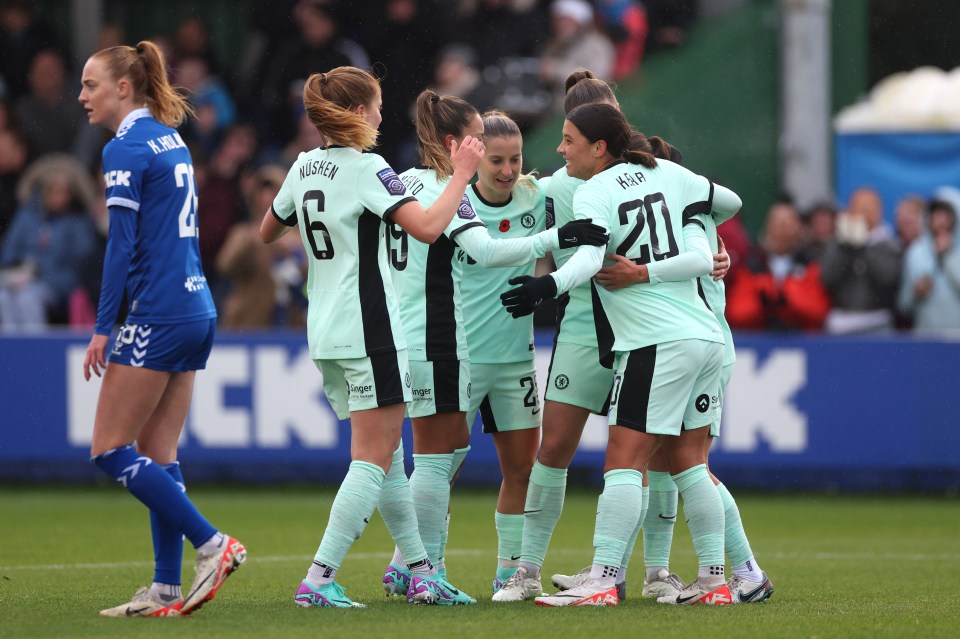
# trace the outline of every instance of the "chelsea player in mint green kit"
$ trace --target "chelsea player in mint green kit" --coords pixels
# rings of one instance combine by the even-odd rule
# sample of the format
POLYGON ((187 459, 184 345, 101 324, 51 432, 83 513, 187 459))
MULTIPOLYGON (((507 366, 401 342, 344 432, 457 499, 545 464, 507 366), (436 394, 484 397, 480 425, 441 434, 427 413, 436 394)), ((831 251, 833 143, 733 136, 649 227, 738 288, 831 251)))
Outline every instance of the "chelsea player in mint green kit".
POLYGON ((380 116, 381 95, 378 81, 367 72, 352 67, 339 67, 326 73, 312 74, 304 86, 303 100, 307 115, 327 144, 298 157, 261 225, 261 238, 272 243, 292 226, 299 226, 301 238, 311 253, 308 277, 308 339, 311 355, 323 375, 326 395, 340 418, 350 417, 352 462, 333 503, 325 533, 313 561, 293 600, 302 607, 358 607, 334 579, 349 548, 361 534, 376 507, 409 561, 405 566, 411 576, 406 600, 415 603, 450 603, 440 596, 451 588, 436 572, 416 531, 416 517, 403 465, 401 430, 405 405, 410 399, 410 378, 405 340, 384 246, 385 222, 393 222, 422 242, 435 242, 454 216, 482 154, 482 142, 468 135, 451 148, 451 179, 426 212, 391 168, 378 154, 364 152, 375 146, 380 116))
MULTIPOLYGON (((526 264, 556 248, 588 242, 598 245, 606 240, 601 228, 581 220, 565 228, 548 230, 531 237, 493 240, 477 216, 469 199, 464 197, 456 214, 437 242, 430 246, 411 239, 400 229, 391 228, 387 235, 387 252, 391 263, 410 360, 413 400, 406 411, 413 424, 414 468, 410 481, 421 536, 430 558, 445 575, 444 552, 449 521, 449 487, 469 449, 469 430, 465 420, 470 390, 470 374, 459 283, 454 276, 455 250, 462 250, 484 268, 526 264)), ((417 131, 423 165, 404 172, 400 177, 410 193, 427 205, 446 186, 450 173, 449 145, 466 135, 483 136, 483 124, 476 109, 457 96, 441 96, 427 89, 417 99, 417 131)), ((382 580, 387 594, 401 594, 407 587, 408 575, 403 568, 405 558, 398 546, 382 580)), ((448 594, 454 603, 474 603, 473 598, 453 588, 448 594)))
MULTIPOLYGON (((583 283, 562 297, 544 407, 543 440, 530 482, 528 509, 524 523, 522 573, 493 599, 497 601, 518 601, 541 593, 539 573, 552 532, 561 514, 565 490, 566 469, 575 451, 589 412, 605 414, 614 372, 599 363, 590 283, 583 283)), ((683 581, 668 570, 678 496, 676 485, 667 471, 665 455, 658 449, 644 473, 651 487, 643 486, 643 508, 647 513, 642 523, 645 572, 642 596, 654 598, 675 595, 684 587, 683 581)), ((712 476, 720 491, 725 511, 725 549, 735 573, 728 584, 735 603, 765 600, 773 589, 753 557, 735 501, 719 480, 712 476)), ((715 185, 711 215, 703 218, 716 265, 708 277, 700 277, 701 285, 725 335, 723 382, 728 381, 735 358, 732 340, 723 312, 725 304, 722 279, 729 265, 729 258, 719 245, 714 226, 733 216, 740 208, 740 198, 721 185, 715 185)), ((609 289, 641 283, 690 278, 689 273, 675 267, 680 256, 640 265, 614 253, 614 263, 603 267, 593 279, 609 289)), ((566 113, 583 104, 598 102, 619 106, 611 87, 585 70, 577 70, 567 80, 566 113)), ((569 176, 565 166, 555 173, 547 190, 547 207, 557 225, 573 219, 573 195, 585 181, 569 176)), ((566 591, 590 576, 590 566, 573 575, 553 574, 552 581, 557 588, 566 591)), ((619 599, 626 598, 626 570, 639 530, 635 530, 623 557, 617 585, 619 599)), ((680 153, 657 137, 649 139, 655 156, 680 163, 680 153)), ((574 251, 564 249, 553 254, 561 267, 574 251)), ((711 426, 710 444, 719 433, 719 418, 711 426)))
MULTIPOLYGON (((462 251, 458 251, 455 267, 460 284, 469 357, 471 386, 466 423, 472 424, 478 411, 481 415, 484 433, 492 434, 503 476, 495 514, 495 524, 498 535, 498 563, 492 589, 495 594, 516 570, 521 552, 524 507, 529 479, 539 441, 541 413, 534 358, 532 316, 515 320, 502 312, 498 294, 507 289, 506 280, 521 275, 534 275, 535 259, 509 269, 485 269, 462 251)), ((543 231, 546 225, 544 204, 547 181, 523 174, 522 135, 516 123, 504 112, 490 111, 483 114, 485 156, 478 169, 478 180, 466 191, 477 214, 494 238, 509 238, 531 236, 543 231)))
MULTIPOLYGON (((576 288, 562 304, 562 321, 558 330, 545 403, 543 441, 534 482, 551 473, 562 473, 571 458, 586 418, 582 410, 600 402, 583 391, 592 386, 610 387, 613 372, 600 366, 592 352, 596 351, 596 331, 593 325, 589 283, 576 288), (575 294, 582 289, 587 295, 575 294)), ((675 595, 685 584, 668 569, 678 502, 677 487, 669 473, 665 455, 659 448, 647 466, 643 498, 650 505, 642 524, 645 571, 642 595, 656 599, 675 595)), ((723 278, 729 266, 729 260, 715 229, 740 209, 740 197, 720 185, 714 185, 711 214, 703 220, 715 262, 714 271, 699 280, 708 304, 719 321, 725 337, 724 364, 720 394, 721 402, 735 362, 735 351, 729 326, 724 316, 725 298, 723 278)), ((734 574, 728 582, 734 603, 762 602, 770 597, 774 587, 753 556, 736 502, 725 486, 711 473, 723 500, 725 519, 725 550, 734 574)), ((612 289, 637 284, 674 279, 684 274, 672 270, 673 258, 641 265, 613 253, 614 264, 605 265, 594 278, 597 284, 612 289)), ((525 518, 524 551, 541 560, 562 505, 563 486, 537 486, 541 511, 525 518)), ((601 102, 619 105, 609 85, 593 77, 589 71, 578 70, 567 79, 566 112, 586 103, 601 102)), ((548 206, 552 206, 557 224, 573 218, 573 194, 583 181, 568 176, 565 166, 556 173, 548 189, 548 206)), ((559 589, 568 589, 590 575, 590 566, 574 575, 553 574, 552 581, 559 589)), ((680 153, 656 137, 650 139, 657 157, 681 163, 680 153)), ((621 597, 625 596, 626 566, 634 547, 630 542, 624 557, 618 588, 621 597)), ((720 416, 712 425, 707 447, 719 436, 720 416)), ((559 251, 554 255, 562 265, 573 251, 559 251)), ((598 396, 607 396, 606 391, 595 391, 598 396)))
MULTIPOLYGON (((720 497, 705 467, 704 443, 718 407, 724 339, 717 320, 699 293, 695 278, 608 291, 597 288, 597 331, 601 358, 616 354, 616 370, 611 398, 610 429, 605 468, 605 488, 600 497, 594 542, 595 556, 589 577, 576 587, 536 599, 543 606, 614 605, 618 602, 615 581, 626 549, 642 517, 642 475, 635 465, 644 467, 658 445, 665 446, 684 505, 700 566, 699 578, 677 594, 673 603, 731 603, 723 572, 723 512, 720 497)), ((575 215, 599 216, 611 231, 610 249, 641 264, 682 256, 689 263, 691 277, 705 275, 712 270, 712 257, 701 217, 710 213, 712 189, 710 182, 668 161, 657 161, 653 154, 627 149, 634 133, 616 106, 590 103, 568 113, 559 149, 571 176, 589 180, 574 195, 575 215)), ((602 266, 603 250, 583 248, 552 276, 523 279, 519 287, 502 295, 504 304, 514 317, 528 312, 545 297, 589 280, 602 266)))
POLYGON ((196 185, 191 155, 175 129, 192 112, 184 98, 169 85, 162 53, 152 41, 143 41, 134 46, 111 46, 92 55, 84 66, 79 101, 87 113, 90 124, 104 127, 116 133, 103 149, 103 168, 110 222, 96 326, 84 359, 84 377, 102 376, 91 447, 91 461, 149 508, 155 563, 153 584, 138 591, 128 603, 101 611, 106 617, 187 616, 213 598, 228 576, 246 560, 246 550, 241 542, 216 530, 188 499, 177 456, 177 444, 189 410, 196 371, 204 368, 213 344, 217 316, 201 265, 198 237, 196 185), (197 549, 195 578, 188 592, 180 592, 184 537, 197 549), (127 316, 108 357, 106 348, 125 293, 128 305, 127 316))
MULTIPOLYGON (((643 595, 655 598, 676 594, 654 588, 666 577, 673 577, 668 570, 674 518, 659 516, 664 513, 677 513, 676 485, 670 476, 667 463, 659 449, 648 466, 647 473, 649 484, 649 511, 643 523, 643 541, 646 572, 643 595)), ((772 582, 759 565, 750 546, 735 499, 725 485, 711 472, 711 479, 716 484, 723 503, 725 526, 725 552, 733 572, 728 584, 733 604, 763 602, 773 595, 772 582)), ((707 303, 716 316, 724 335, 725 344, 719 396, 722 409, 725 389, 732 375, 736 357, 732 333, 725 317, 725 286, 722 277, 724 270, 699 277, 699 284, 707 303)), ((739 210, 740 198, 720 185, 714 185, 712 215, 702 217, 707 237, 715 258, 724 250, 716 228, 739 210)), ((612 255, 617 263, 603 268, 594 278, 598 284, 610 290, 651 281, 652 276, 645 265, 637 264, 622 256, 612 255)), ((709 448, 720 434, 720 412, 710 427, 710 436, 706 442, 705 455, 709 456, 709 448)))

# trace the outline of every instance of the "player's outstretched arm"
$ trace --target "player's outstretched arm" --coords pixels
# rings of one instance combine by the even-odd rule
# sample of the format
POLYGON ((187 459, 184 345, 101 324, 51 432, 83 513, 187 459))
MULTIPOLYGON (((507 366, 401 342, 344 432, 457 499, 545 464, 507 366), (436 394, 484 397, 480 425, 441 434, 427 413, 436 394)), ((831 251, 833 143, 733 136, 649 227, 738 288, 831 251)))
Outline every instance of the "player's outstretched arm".
POLYGON ((426 243, 433 243, 443 232, 449 224, 461 204, 465 191, 477 168, 484 154, 483 142, 471 136, 466 136, 459 148, 455 140, 451 144, 451 158, 454 168, 453 175, 438 199, 425 210, 419 202, 411 201, 398 208, 392 215, 392 220, 417 240, 426 243))

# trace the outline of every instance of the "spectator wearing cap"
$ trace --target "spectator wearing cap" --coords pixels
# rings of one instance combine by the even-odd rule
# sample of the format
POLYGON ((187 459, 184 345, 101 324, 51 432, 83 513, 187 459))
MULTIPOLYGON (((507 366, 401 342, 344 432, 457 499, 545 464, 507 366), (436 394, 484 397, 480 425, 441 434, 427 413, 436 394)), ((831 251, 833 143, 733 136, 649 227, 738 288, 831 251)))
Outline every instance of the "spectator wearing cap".
POLYGON ((554 0, 551 6, 550 37, 540 56, 539 73, 541 82, 554 93, 556 110, 562 111, 566 78, 577 69, 589 68, 598 79, 611 80, 615 55, 614 47, 610 39, 595 27, 593 6, 585 0, 554 0))

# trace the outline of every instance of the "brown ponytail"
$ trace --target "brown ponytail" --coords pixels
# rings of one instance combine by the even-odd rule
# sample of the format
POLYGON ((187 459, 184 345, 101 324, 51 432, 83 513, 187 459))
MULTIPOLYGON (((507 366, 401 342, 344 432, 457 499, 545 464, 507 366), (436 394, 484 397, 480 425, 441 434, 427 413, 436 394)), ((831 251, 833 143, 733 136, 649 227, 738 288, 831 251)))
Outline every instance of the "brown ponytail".
POLYGON ((616 159, 620 159, 649 168, 656 167, 657 159, 652 152, 653 148, 646 137, 632 129, 624 116, 617 107, 604 103, 591 103, 576 108, 567 115, 567 119, 592 143, 602 140, 606 143, 608 152, 616 159))
POLYGON ((373 148, 377 141, 378 131, 367 122, 366 118, 354 110, 359 106, 368 107, 380 93, 379 81, 369 73, 355 67, 337 67, 325 73, 313 73, 306 81, 303 91, 303 102, 308 118, 328 144, 365 149, 373 148))
POLYGON ((195 112, 181 93, 171 86, 167 78, 166 65, 161 51, 152 41, 144 40, 133 47, 122 45, 101 50, 92 56, 104 60, 107 74, 116 82, 124 78, 130 82, 135 103, 146 105, 157 120, 171 127, 177 127, 189 116, 196 116, 195 112))
POLYGON ((652 148, 652 154, 659 159, 663 159, 670 160, 672 148, 665 140, 658 136, 651 136, 648 140, 652 148))
POLYGON ((617 104, 617 100, 611 87, 605 82, 595 77, 589 70, 579 69, 570 74, 565 83, 565 92, 564 109, 565 113, 569 113, 575 108, 582 105, 597 102, 603 102, 611 104, 617 104))
POLYGON ((440 96, 434 90, 426 89, 417 98, 417 116, 416 127, 422 165, 434 170, 439 178, 447 178, 453 174, 453 167, 449 154, 449 150, 444 143, 445 135, 451 135, 458 139, 477 113, 477 109, 458 96, 448 95, 440 96))

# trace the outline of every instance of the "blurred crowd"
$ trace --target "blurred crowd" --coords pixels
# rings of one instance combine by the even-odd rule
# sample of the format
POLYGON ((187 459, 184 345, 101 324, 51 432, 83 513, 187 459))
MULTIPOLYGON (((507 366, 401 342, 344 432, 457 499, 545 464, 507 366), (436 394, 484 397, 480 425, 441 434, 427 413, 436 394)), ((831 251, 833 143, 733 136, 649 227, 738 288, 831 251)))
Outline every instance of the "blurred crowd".
MULTIPOLYGON (((200 239, 205 271, 225 328, 303 326, 306 301, 302 293, 307 260, 297 235, 267 247, 257 237, 257 227, 296 155, 319 145, 318 134, 304 115, 300 93, 308 74, 342 65, 373 69, 383 86, 383 121, 378 152, 400 171, 418 162, 411 105, 425 86, 467 98, 479 109, 503 108, 528 129, 559 110, 565 76, 576 67, 590 67, 598 77, 615 81, 634 73, 648 51, 681 45, 696 12, 696 0, 381 0, 360 3, 343 0, 250 0, 247 38, 239 60, 223 60, 213 44, 213 32, 200 16, 185 17, 170 31, 149 35, 164 50, 173 84, 185 88, 198 117, 180 131, 194 158, 200 205, 200 239)), ((88 125, 78 101, 80 68, 73 66, 69 50, 28 0, 3 0, 0 4, 0 329, 23 329, 55 324, 90 325, 94 321, 108 224, 99 152, 111 134, 88 125)), ((119 44, 133 44, 121 24, 107 24, 98 32, 93 51, 119 44)))
MULTIPOLYGON (((588 67, 599 77, 615 81, 635 73, 647 55, 681 45, 697 14, 697 0, 383 0, 361 3, 338 0, 251 0, 249 32, 240 59, 225 61, 216 51, 209 25, 199 16, 185 17, 172 31, 149 36, 165 50, 173 83, 186 89, 198 116, 181 131, 195 159, 200 204, 200 239, 205 271, 225 328, 260 328, 304 325, 306 255, 295 233, 270 247, 259 242, 257 227, 296 155, 319 145, 318 135, 303 113, 301 94, 304 79, 313 72, 347 64, 375 70, 383 86, 383 121, 378 151, 400 171, 418 162, 412 114, 415 97, 426 86, 463 97, 482 110, 495 107, 508 111, 525 130, 560 111, 564 78, 575 68, 588 67)), ((802 212, 785 196, 772 205, 755 241, 737 219, 720 228, 733 263, 728 279, 728 321, 737 329, 857 333, 913 329, 927 333, 960 329, 960 253, 955 242, 958 195, 951 190, 932 200, 910 195, 897 205, 894 228, 886 224, 879 195, 865 187, 839 206, 827 202, 802 212)), ((94 322, 108 222, 99 160, 109 133, 89 126, 77 100, 80 69, 71 65, 68 48, 35 13, 29 0, 4 0, 0 12, 0 329, 25 328, 56 324, 88 326, 94 322)), ((93 50, 130 42, 121 24, 107 24, 99 33, 93 50)))
POLYGON ((780 331, 822 331, 834 335, 879 334, 910 330, 925 335, 960 334, 960 245, 957 234, 957 210, 960 205, 960 189, 941 187, 932 199, 908 194, 897 203, 892 225, 885 221, 882 199, 874 189, 865 186, 855 190, 839 210, 831 203, 821 203, 801 212, 786 195, 770 206, 756 244, 751 241, 736 218, 718 230, 731 256, 731 268, 727 276, 727 318, 733 329, 780 331))

